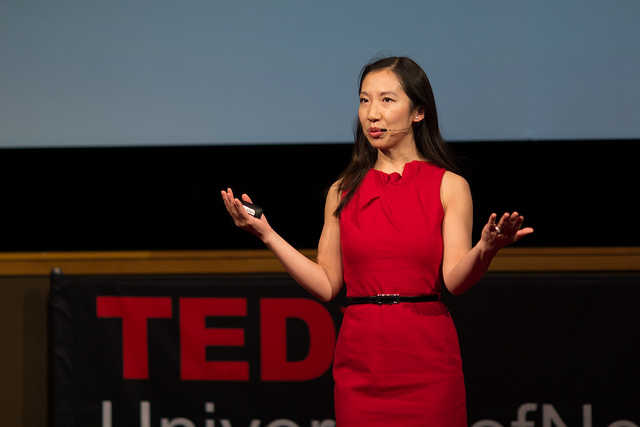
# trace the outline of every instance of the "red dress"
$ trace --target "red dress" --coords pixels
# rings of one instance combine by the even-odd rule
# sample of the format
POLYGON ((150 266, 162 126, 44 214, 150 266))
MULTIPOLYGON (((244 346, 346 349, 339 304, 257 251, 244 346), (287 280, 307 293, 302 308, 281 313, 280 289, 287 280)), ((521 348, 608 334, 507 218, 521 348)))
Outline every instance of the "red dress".
MULTIPOLYGON (((334 364, 336 427, 410 426, 431 427, 467 427, 464 382, 457 333, 447 308, 442 302, 414 302, 391 305, 362 304, 347 306, 336 346, 334 364)), ((387 174, 372 168, 340 215, 340 228, 345 281, 348 297, 377 295, 381 293, 411 296, 440 293, 442 288, 441 269, 443 243, 441 232, 443 210, 440 195, 440 186, 445 170, 423 161, 414 161, 405 165, 403 174, 387 174)))

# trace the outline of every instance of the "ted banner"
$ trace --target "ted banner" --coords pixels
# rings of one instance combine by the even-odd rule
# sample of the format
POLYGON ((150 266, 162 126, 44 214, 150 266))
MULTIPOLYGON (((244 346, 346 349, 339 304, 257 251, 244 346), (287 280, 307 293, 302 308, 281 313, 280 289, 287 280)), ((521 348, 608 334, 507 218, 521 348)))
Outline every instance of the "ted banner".
MULTIPOLYGON (((332 355, 344 308, 344 296, 326 304, 316 301, 285 275, 220 276, 67 276, 53 273, 50 302, 50 426, 215 427, 333 427, 332 355)), ((470 427, 567 427, 640 427, 640 274, 587 275, 492 274, 461 297, 445 295, 458 329, 465 371, 470 427)))

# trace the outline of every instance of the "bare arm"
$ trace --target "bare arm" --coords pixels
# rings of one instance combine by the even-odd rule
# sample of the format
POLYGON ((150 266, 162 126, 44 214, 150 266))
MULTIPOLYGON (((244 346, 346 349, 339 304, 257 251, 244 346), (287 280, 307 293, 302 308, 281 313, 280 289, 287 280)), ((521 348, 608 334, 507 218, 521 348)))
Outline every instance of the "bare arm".
POLYGON ((483 229, 480 241, 472 247, 471 236, 473 217, 473 209, 471 195, 467 182, 460 176, 447 172, 443 178, 441 190, 441 195, 444 211, 444 218, 442 228, 444 249, 443 258, 443 279, 448 290, 454 294, 461 294, 479 281, 486 272, 493 258, 500 249, 533 232, 532 228, 521 229, 524 218, 516 212, 511 214, 505 213, 496 224, 497 214, 492 214, 483 229))
MULTIPOLYGON (((309 259, 294 248, 272 229, 264 215, 259 220, 246 213, 239 199, 235 198, 231 189, 221 192, 223 200, 228 211, 237 226, 255 234, 272 251, 295 281, 317 298, 323 301, 329 301, 339 293, 343 283, 339 222, 333 213, 339 201, 339 196, 337 192, 337 184, 334 184, 328 194, 325 207, 325 220, 318 247, 318 256, 315 262, 309 259)), ((244 194, 242 199, 251 202, 251 198, 244 194)))

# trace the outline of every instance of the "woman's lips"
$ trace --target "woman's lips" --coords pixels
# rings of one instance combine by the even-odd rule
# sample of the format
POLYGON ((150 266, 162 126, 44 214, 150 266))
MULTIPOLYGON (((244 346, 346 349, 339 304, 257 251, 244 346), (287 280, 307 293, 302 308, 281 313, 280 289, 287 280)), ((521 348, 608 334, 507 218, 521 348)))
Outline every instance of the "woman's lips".
POLYGON ((385 133, 380 129, 382 128, 372 127, 370 129, 369 127, 368 133, 371 137, 375 138, 379 138, 383 134, 385 133))

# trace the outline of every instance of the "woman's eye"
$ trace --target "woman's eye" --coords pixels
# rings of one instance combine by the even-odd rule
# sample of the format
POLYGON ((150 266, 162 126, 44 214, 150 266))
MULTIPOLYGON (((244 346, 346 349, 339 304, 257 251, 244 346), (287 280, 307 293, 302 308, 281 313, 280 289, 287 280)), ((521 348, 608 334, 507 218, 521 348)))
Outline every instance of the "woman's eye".
POLYGON ((362 103, 360 104, 365 103, 369 101, 365 98, 360 98, 360 103, 362 103))
POLYGON ((393 99, 389 98, 390 97, 385 97, 384 99, 383 97, 383 102, 393 102, 393 99))

